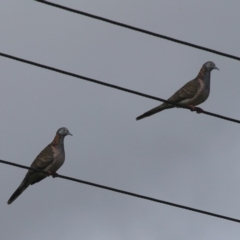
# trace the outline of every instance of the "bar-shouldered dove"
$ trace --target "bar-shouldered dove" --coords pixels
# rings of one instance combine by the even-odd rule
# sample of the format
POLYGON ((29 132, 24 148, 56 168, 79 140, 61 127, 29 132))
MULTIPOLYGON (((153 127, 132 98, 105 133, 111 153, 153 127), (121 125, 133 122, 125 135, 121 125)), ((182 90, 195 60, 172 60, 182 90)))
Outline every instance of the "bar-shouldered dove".
MULTIPOLYGON (((192 110, 196 110, 197 109, 200 111, 202 110, 200 108, 195 108, 195 106, 200 104, 204 102, 208 97, 210 93, 210 75, 212 70, 214 69, 218 69, 213 62, 209 61, 205 63, 204 63, 197 76, 197 77, 187 83, 170 97, 168 100, 174 103, 180 104, 184 106, 188 106, 192 108, 192 110)), ((139 120, 143 118, 148 117, 163 110, 175 107, 174 105, 168 103, 164 103, 152 109, 137 117, 136 120, 139 120)))
POLYGON ((70 135, 72 135, 67 128, 63 127, 59 129, 58 129, 54 138, 52 142, 46 147, 42 150, 33 162, 30 167, 48 172, 48 174, 43 173, 31 170, 28 171, 25 177, 20 185, 10 198, 7 203, 10 204, 30 185, 32 185, 42 180, 47 177, 47 176, 56 174, 56 172, 63 164, 65 160, 64 141, 65 136, 70 135))

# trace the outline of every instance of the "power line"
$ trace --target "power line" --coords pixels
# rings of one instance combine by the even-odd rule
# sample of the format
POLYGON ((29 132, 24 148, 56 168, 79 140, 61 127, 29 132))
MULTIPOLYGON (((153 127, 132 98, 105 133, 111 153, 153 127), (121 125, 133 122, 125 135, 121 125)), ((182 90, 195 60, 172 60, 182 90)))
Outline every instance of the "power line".
MULTIPOLYGON (((11 55, 3 53, 0 52, 0 56, 15 60, 21 62, 36 66, 42 68, 50 70, 56 72, 66 75, 81 79, 98 84, 112 88, 122 91, 137 95, 148 98, 167 103, 183 108, 193 111, 190 107, 181 105, 164 99, 153 96, 136 91, 125 88, 115 85, 111 84, 101 81, 91 78, 83 76, 66 71, 52 67, 38 63, 21 58, 11 55)), ((233 122, 240 124, 240 120, 235 119, 231 118, 221 115, 206 111, 203 110, 201 113, 214 117, 233 122)))
POLYGON ((102 17, 92 14, 74 9, 58 4, 49 2, 50 1, 35 0, 35 1, 48 5, 65 10, 71 12, 86 16, 92 18, 102 21, 119 26, 133 30, 139 32, 167 40, 195 48, 209 52, 233 59, 240 61, 240 57, 232 55, 222 52, 212 49, 208 48, 198 45, 194 44, 167 36, 143 29, 119 22, 102 17))
MULTIPOLYGON (((111 191, 116 192, 127 195, 155 202, 183 209, 203 214, 218 218, 224 219, 226 220, 235 222, 240 223, 240 220, 226 216, 210 212, 197 209, 182 205, 176 204, 171 202, 165 201, 150 197, 138 194, 131 192, 118 189, 90 182, 62 175, 57 174, 53 177, 58 177, 64 179, 92 186, 99 188, 104 189, 111 191)), ((0 160, 0 164, 1 163, 21 168, 35 171, 45 173, 49 176, 49 173, 42 170, 40 170, 29 167, 15 163, 3 160, 0 160)))

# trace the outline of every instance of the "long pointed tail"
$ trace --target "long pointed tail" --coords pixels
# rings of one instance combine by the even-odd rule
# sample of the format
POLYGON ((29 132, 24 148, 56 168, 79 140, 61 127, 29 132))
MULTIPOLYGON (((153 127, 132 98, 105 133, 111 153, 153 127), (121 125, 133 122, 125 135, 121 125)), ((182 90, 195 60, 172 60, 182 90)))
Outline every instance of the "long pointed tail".
POLYGON ((174 107, 171 105, 163 104, 161 105, 156 107, 152 109, 137 117, 136 120, 138 120, 142 119, 146 117, 148 117, 154 114, 166 109, 174 107))
POLYGON ((17 189, 12 195, 8 201, 7 203, 10 204, 26 189, 29 185, 28 181, 26 181, 25 178, 17 189))

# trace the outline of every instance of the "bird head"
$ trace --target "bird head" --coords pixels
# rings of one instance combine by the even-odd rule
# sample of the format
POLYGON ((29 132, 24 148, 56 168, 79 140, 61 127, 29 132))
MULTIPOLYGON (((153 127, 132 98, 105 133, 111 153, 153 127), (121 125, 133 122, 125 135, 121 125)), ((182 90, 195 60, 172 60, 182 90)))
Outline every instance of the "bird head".
POLYGON ((72 135, 67 128, 63 127, 58 129, 56 134, 58 134, 65 137, 65 136, 69 135, 73 136, 72 135))
POLYGON ((206 62, 203 66, 209 71, 213 71, 211 70, 215 69, 219 70, 216 66, 214 62, 210 61, 206 62))

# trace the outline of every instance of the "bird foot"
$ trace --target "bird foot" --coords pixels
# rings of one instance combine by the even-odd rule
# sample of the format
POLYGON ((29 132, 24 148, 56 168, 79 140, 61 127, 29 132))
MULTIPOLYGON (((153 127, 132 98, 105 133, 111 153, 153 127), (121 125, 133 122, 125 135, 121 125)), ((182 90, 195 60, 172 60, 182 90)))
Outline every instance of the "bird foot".
POLYGON ((198 107, 192 106, 194 105, 189 105, 191 111, 195 111, 199 114, 203 112, 204 110, 198 107))
POLYGON ((58 177, 58 173, 49 171, 47 171, 48 175, 48 176, 52 176, 53 178, 58 177))

